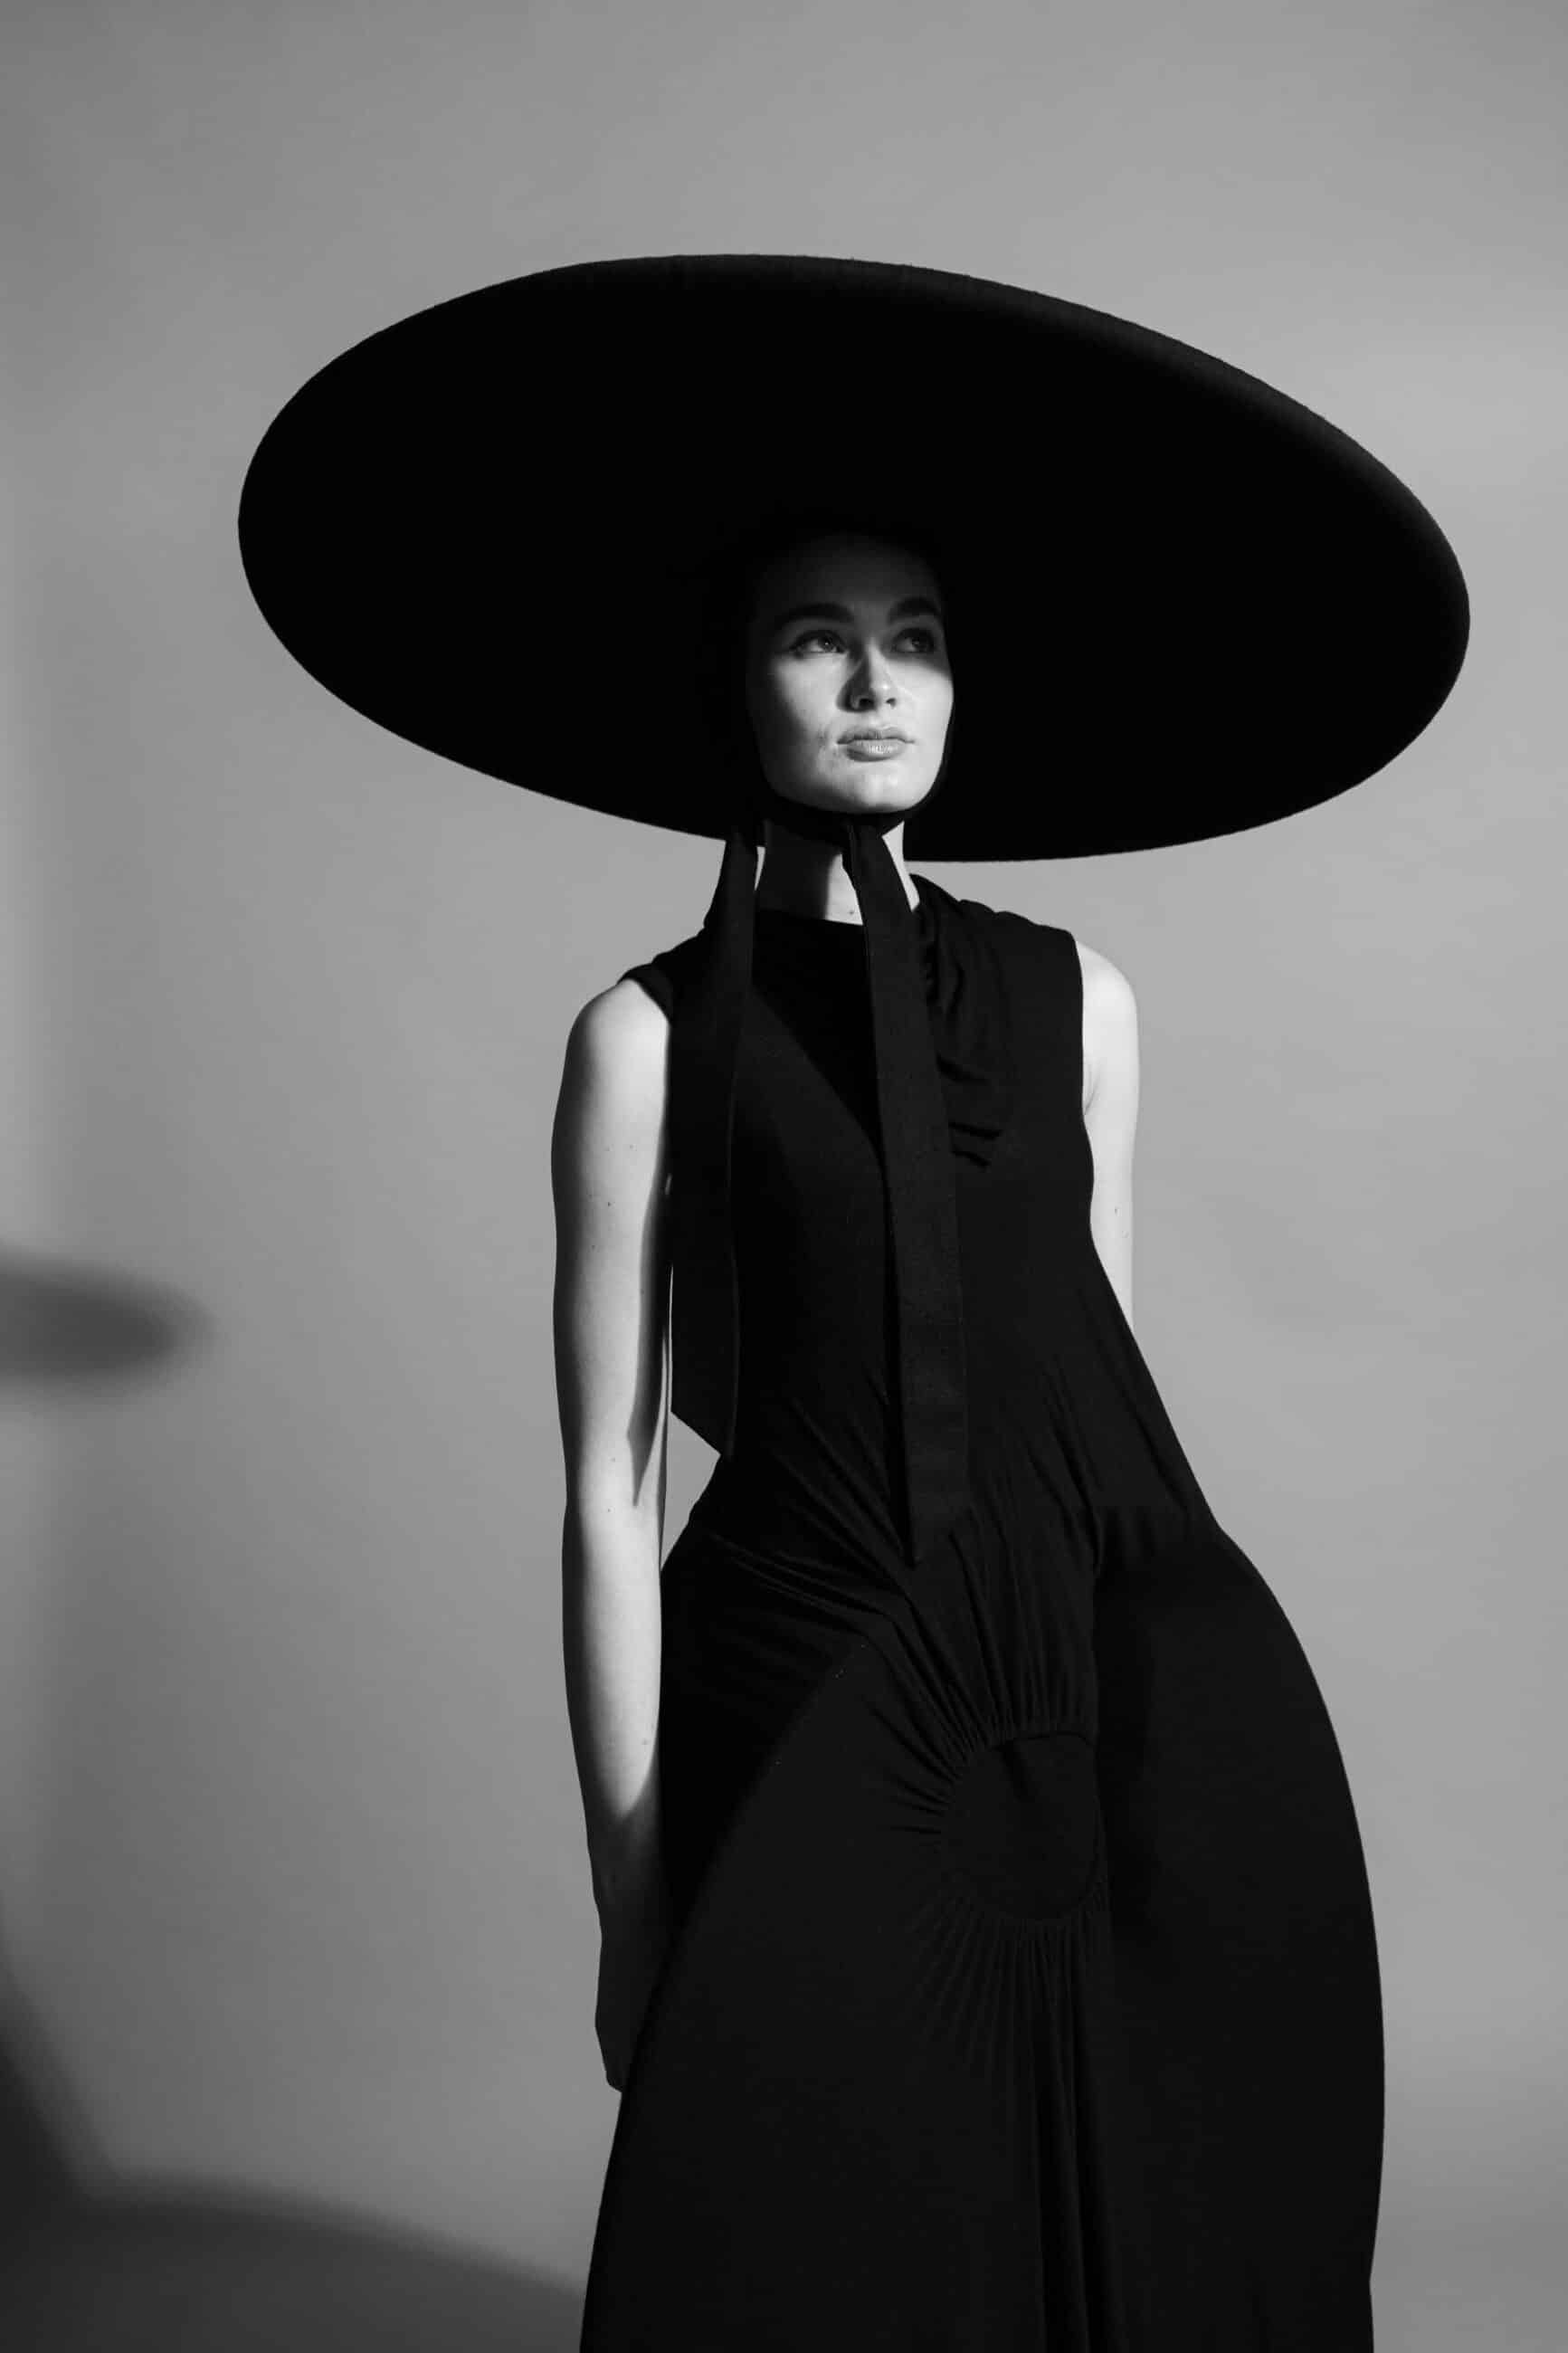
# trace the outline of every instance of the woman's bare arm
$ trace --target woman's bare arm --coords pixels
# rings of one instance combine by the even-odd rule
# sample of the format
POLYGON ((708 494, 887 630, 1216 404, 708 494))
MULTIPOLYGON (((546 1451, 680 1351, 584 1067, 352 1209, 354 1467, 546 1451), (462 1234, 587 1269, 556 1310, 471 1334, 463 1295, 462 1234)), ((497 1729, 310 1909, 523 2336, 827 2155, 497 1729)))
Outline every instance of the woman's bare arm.
POLYGON ((666 1104, 668 1022, 637 983, 623 980, 582 1008, 569 1036, 551 1147, 557 1241, 553 1321, 558 1402, 565 1464, 566 1500, 563 1538, 563 1629, 568 1709, 583 1799, 594 1893, 603 1926, 619 1926, 657 1910, 662 1899, 657 1739, 661 1660, 659 1580, 664 1515, 669 1369, 666 1104))
POLYGON ((1140 1077, 1137 1002, 1127 978, 1110 960, 1079 944, 1084 976, 1084 1062, 1089 1091, 1083 1115, 1095 1165, 1089 1224, 1094 1245, 1131 1329, 1132 1325, 1132 1178, 1140 1077))

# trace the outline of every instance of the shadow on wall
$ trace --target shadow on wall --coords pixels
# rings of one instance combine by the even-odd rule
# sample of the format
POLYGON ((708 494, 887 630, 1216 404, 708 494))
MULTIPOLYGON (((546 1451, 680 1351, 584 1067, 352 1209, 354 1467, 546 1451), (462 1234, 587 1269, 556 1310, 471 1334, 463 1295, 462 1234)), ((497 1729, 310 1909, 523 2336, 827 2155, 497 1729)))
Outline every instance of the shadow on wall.
POLYGON ((116 2182, 26 2006, 11 1992, 0 2010, 0 2345, 25 2353, 576 2353, 583 2313, 581 2291, 556 2278, 517 2272, 442 2241, 275 2196, 257 2197, 174 2181, 116 2182))
POLYGON ((207 1333, 206 1320, 182 1297, 162 1288, 97 1275, 64 1261, 48 1261, 0 1249, 0 1385, 11 1389, 110 1380, 183 1356, 207 1333))
MULTIPOLYGON (((7 1982, 0 1992, 0 2344, 19 2353, 577 2353, 582 2291, 556 2278, 514 2271, 447 2242, 272 2195, 258 2197, 182 2181, 125 2181, 113 2174, 26 2002, 7 1982)), ((170 1365, 207 1337, 207 1319, 177 1293, 0 1250, 0 1388, 11 1395, 87 1387, 170 1365)))

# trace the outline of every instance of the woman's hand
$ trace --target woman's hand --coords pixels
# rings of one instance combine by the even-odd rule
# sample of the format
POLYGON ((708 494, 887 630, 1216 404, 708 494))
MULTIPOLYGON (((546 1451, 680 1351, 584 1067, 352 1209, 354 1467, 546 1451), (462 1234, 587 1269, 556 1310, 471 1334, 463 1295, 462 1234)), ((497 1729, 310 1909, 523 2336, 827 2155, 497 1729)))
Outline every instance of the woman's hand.
POLYGON ((603 1919, 595 2025, 608 2083, 618 2092, 624 2091, 647 2003, 668 1950, 672 1926, 667 1905, 658 1903, 603 1919))

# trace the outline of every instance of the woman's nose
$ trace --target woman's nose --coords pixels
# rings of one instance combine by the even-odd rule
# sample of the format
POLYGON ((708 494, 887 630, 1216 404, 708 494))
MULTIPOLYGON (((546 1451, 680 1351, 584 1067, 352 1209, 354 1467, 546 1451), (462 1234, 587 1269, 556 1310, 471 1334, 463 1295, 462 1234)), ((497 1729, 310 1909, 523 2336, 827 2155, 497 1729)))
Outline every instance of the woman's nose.
POLYGON ((854 683, 854 692, 861 700, 868 695, 879 700, 889 692, 891 683, 890 675, 884 658, 868 652, 858 669, 854 683))

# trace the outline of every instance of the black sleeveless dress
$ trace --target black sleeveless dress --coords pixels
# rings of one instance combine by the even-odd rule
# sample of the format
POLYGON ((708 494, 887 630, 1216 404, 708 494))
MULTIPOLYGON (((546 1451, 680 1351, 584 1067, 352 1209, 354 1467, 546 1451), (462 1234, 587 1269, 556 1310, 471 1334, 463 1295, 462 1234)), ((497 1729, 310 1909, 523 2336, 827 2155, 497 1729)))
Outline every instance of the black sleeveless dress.
MULTIPOLYGON (((919 877, 921 958, 954 1147, 970 1397, 971 1509, 917 1574, 901 1565, 890 1480, 897 1392, 862 928, 761 908, 737 1073, 732 1195, 742 1314, 738 1430, 663 1566, 659 1748, 667 1870, 679 1920, 626 2082, 597 2217, 581 2341, 584 2353, 1356 2353, 1373 2346, 1370 2285, 1383 2150, 1384 2062, 1378 1966, 1365 1862, 1339 1748, 1313 1672, 1279 1604, 1201 1494, 1089 1234, 1092 1157, 1082 1118, 1081 969, 1071 933, 951 895, 919 877), (998 1125, 967 1022, 964 961, 977 940, 1001 960, 1015 1082, 998 1125)), ((689 965, 691 940, 632 971, 668 1010, 689 965)))

